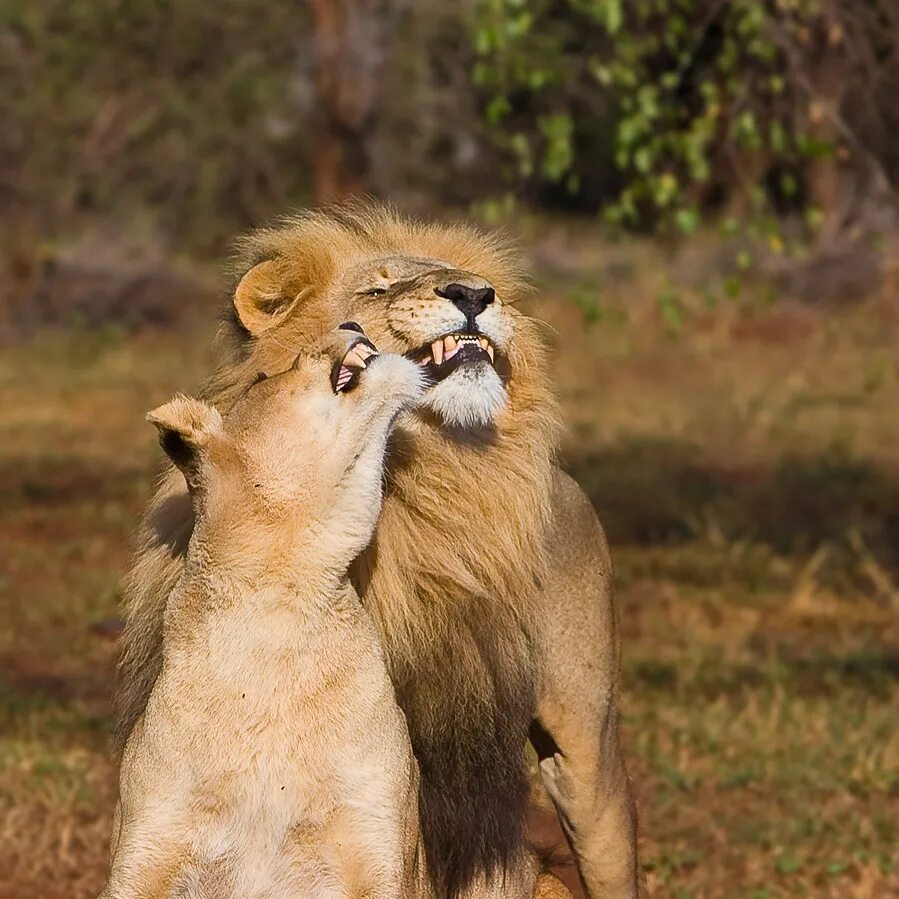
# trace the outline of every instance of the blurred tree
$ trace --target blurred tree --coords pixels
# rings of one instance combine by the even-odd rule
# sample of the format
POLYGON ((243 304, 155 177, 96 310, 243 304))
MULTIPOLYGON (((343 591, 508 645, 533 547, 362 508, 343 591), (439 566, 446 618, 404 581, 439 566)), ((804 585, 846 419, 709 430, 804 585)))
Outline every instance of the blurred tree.
POLYGON ((315 195, 318 202, 329 202, 368 191, 371 183, 369 148, 375 117, 381 71, 384 63, 388 4, 385 0, 311 0, 314 24, 316 105, 314 109, 311 133, 315 195))

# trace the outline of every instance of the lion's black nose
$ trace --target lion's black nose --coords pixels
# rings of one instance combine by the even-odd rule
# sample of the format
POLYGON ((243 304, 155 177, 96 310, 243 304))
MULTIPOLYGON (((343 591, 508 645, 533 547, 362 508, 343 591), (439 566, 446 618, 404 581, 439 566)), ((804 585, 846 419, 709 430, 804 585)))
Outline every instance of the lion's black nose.
POLYGON ((458 283, 452 283, 442 288, 435 288, 436 294, 453 302, 465 315, 470 331, 477 331, 475 320, 495 298, 495 292, 492 287, 474 288, 458 283))

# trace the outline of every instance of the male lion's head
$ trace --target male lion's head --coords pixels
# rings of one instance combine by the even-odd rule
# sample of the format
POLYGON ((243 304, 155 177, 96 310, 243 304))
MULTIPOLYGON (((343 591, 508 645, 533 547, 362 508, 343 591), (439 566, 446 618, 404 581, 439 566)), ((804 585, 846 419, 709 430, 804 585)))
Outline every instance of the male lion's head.
MULTIPOLYGON (((531 321, 513 307, 524 287, 517 256, 503 240, 468 227, 417 224, 401 218, 384 208, 357 205, 297 216, 276 227, 255 232, 243 241, 236 268, 239 277, 234 294, 231 321, 244 379, 252 379, 257 371, 275 370, 323 332, 345 320, 357 320, 380 348, 402 354, 420 364, 429 384, 422 406, 421 422, 458 431, 499 430, 520 401, 528 405, 534 398, 523 382, 543 378, 542 359, 531 321)), ((236 374, 229 359, 229 375, 236 374)))

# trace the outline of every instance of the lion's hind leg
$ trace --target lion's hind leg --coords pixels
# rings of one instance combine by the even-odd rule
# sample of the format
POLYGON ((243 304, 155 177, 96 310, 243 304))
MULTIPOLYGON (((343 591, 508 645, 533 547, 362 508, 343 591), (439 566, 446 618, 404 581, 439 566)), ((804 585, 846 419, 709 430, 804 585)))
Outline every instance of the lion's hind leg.
POLYGON ((542 613, 539 620, 543 662, 543 672, 536 719, 531 728, 531 741, 540 759, 541 779, 556 808, 561 824, 573 850, 586 895, 592 899, 634 899, 638 894, 636 813, 619 740, 619 644, 617 616, 612 589, 611 562, 603 532, 587 499, 571 479, 559 474, 553 502, 557 517, 551 544, 553 564, 542 589, 542 613))
POLYGON ((583 767, 583 772, 560 752, 540 760, 541 779, 557 810, 563 831, 575 850, 581 875, 586 884, 589 896, 632 897, 637 895, 635 863, 635 815, 626 774, 618 756, 610 758, 575 757, 583 767))

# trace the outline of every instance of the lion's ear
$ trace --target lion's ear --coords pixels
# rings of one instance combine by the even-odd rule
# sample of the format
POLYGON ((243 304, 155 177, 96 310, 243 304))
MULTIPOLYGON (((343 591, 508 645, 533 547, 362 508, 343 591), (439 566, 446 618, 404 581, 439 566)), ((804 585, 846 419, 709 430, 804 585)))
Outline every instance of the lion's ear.
POLYGON ((297 298, 287 295, 280 268, 274 260, 267 260, 257 264, 242 277, 236 288, 233 301, 236 314, 242 326, 252 335, 258 335, 271 327, 284 317, 294 305, 297 298))
POLYGON ((190 397, 177 396, 168 402, 147 413, 146 419, 158 429, 160 444, 173 463, 183 472, 190 483, 210 442, 223 437, 222 418, 218 410, 206 403, 190 397))

